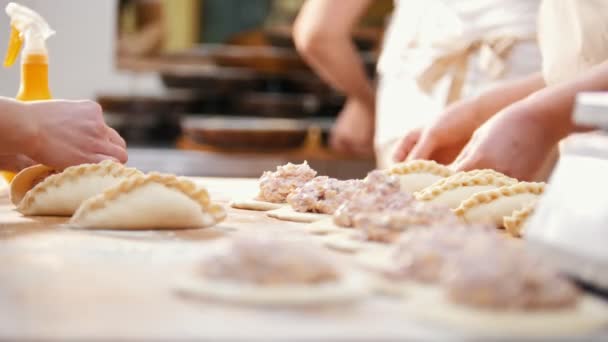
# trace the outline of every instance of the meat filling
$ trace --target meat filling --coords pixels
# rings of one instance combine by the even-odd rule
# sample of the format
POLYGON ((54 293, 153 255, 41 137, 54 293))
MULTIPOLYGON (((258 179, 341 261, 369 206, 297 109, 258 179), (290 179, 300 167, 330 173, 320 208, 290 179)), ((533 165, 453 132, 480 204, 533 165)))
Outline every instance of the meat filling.
POLYGON ((293 209, 299 212, 309 212, 327 214, 333 214, 337 209, 341 205, 352 198, 362 185, 362 181, 358 180, 347 180, 343 181, 325 176, 321 176, 313 179, 294 191, 288 196, 287 201, 293 209))
POLYGON ((388 211, 377 213, 363 213, 355 215, 354 220, 354 227, 360 229, 367 240, 382 243, 394 243, 404 231, 414 228, 427 228, 439 226, 448 226, 457 225, 461 223, 448 207, 417 202, 404 209, 388 211))
POLYGON ((360 188, 353 196, 350 200, 340 206, 334 213, 334 224, 344 227, 354 227, 355 217, 360 214, 369 213, 379 213, 387 211, 396 211, 404 209, 411 205, 414 200, 410 194, 401 191, 401 186, 399 178, 395 176, 389 175, 382 171, 372 171, 362 183, 360 188))
POLYGON ((489 245, 484 248, 471 251, 455 258, 450 264, 445 273, 443 281, 449 297, 453 302, 469 306, 494 310, 533 310, 570 308, 576 305, 579 295, 578 289, 537 257, 530 254, 524 250, 523 246, 508 245, 504 244, 489 245))
POLYGON ((258 195, 257 199, 262 201, 276 203, 285 203, 286 200, 289 194, 315 177, 317 173, 315 170, 311 169, 307 162, 300 164, 295 164, 289 163, 282 166, 278 166, 275 172, 268 171, 264 172, 260 179, 259 184, 260 191, 258 195))
POLYGON ((336 281, 339 277, 337 270, 326 251, 315 245, 311 245, 300 242, 257 239, 236 239, 227 253, 208 260, 203 265, 202 272, 204 276, 212 279, 235 282, 241 282, 269 286, 273 285, 300 284, 314 285, 336 281))

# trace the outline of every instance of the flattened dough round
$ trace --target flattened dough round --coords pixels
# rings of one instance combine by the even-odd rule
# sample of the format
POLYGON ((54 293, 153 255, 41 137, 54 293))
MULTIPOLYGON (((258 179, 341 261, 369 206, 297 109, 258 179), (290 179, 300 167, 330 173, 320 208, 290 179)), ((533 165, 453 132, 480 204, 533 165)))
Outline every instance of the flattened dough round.
POLYGON ((249 210, 258 211, 268 211, 272 210, 279 209, 288 205, 288 204, 266 202, 253 199, 247 199, 243 200, 233 200, 230 204, 231 207, 237 209, 249 210))
POLYGON ((408 305, 414 313, 425 319, 479 336, 482 335, 490 337, 545 337, 562 337, 578 335, 593 332, 606 326, 608 322, 608 305, 590 296, 584 296, 576 308, 564 310, 546 311, 498 311, 482 310, 468 307, 450 302, 439 288, 421 290, 413 287, 410 291, 410 301, 408 305))
POLYGON ((334 305, 354 303, 366 297, 370 291, 366 278, 359 274, 352 274, 344 277, 342 281, 315 286, 307 285, 295 285, 271 286, 265 287, 257 285, 235 283, 223 281, 208 280, 192 276, 182 279, 178 285, 179 288, 192 295, 206 299, 251 306, 288 307, 301 307, 334 305))
POLYGON ((289 206, 286 206, 281 208, 269 211, 265 214, 269 217, 284 221, 288 221, 302 223, 310 223, 325 219, 331 217, 331 215, 314 213, 305 213, 297 212, 289 206))

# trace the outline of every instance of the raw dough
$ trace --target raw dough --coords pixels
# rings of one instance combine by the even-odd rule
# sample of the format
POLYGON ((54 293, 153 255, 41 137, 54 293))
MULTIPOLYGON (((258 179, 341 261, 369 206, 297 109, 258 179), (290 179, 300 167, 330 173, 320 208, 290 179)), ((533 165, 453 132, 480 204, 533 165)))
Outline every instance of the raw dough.
POLYGON ((307 242, 303 241, 287 240, 261 236, 243 237, 231 240, 229 247, 204 259, 200 267, 196 269, 184 287, 194 294, 206 298, 239 304, 271 306, 318 306, 353 302, 367 294, 368 287, 362 274, 344 266, 339 260, 311 240, 307 242))
POLYGON ((577 307, 573 309, 549 311, 497 311, 476 309, 451 303, 439 288, 428 288, 423 290, 415 287, 409 289, 408 307, 413 313, 424 319, 438 323, 442 323, 478 336, 483 335, 489 337, 563 337, 589 333, 602 328, 608 323, 608 308, 606 304, 589 296, 582 297, 577 307))
POLYGON ((534 201, 523 208, 519 210, 514 211, 511 216, 505 216, 503 220, 503 225, 510 234, 515 237, 522 237, 523 233, 524 233, 523 228, 528 219, 534 212, 537 203, 534 201))
POLYGON ((315 286, 305 285, 297 285, 269 286, 264 287, 251 284, 243 284, 225 281, 203 280, 194 277, 183 279, 178 286, 186 292, 201 298, 236 304, 259 306, 279 307, 298 307, 321 306, 341 304, 349 304, 365 298, 369 293, 370 289, 367 285, 364 277, 360 275, 351 275, 343 277, 342 281, 315 286))
POLYGON ((98 164, 84 164, 67 168, 63 172, 54 174, 53 170, 47 167, 38 165, 24 170, 17 175, 11 189, 12 202, 16 204, 18 211, 25 215, 48 216, 71 216, 81 204, 85 200, 96 195, 126 179, 140 175, 141 172, 133 168, 127 168, 121 164, 110 161, 105 161, 98 164))
POLYGON ((477 170, 475 171, 460 173, 447 178, 416 193, 415 194, 416 199, 422 201, 437 204, 445 205, 453 209, 457 208, 462 202, 477 193, 515 184, 517 180, 491 170, 477 170))
POLYGON ((233 208, 246 210, 263 211, 268 211, 278 209, 288 205, 286 203, 280 204, 282 203, 275 203, 267 202, 251 199, 247 199, 245 200, 235 200, 230 203, 230 206, 233 208))
POLYGON ((324 235, 337 233, 340 234, 346 232, 351 232, 354 230, 351 228, 346 228, 338 226, 335 224, 332 217, 328 217, 330 218, 325 218, 311 223, 303 227, 303 229, 308 232, 315 235, 324 235))
POLYGON ((153 173, 146 176, 141 175, 130 178, 98 195, 87 200, 80 206, 70 221, 70 224, 83 228, 139 230, 137 229, 176 229, 201 228, 215 225, 226 217, 225 209, 219 205, 211 203, 207 190, 187 180, 178 178, 172 175, 165 175, 153 173))
POLYGON ((10 186, 10 198, 12 203, 16 206, 21 202, 26 193, 30 190, 37 184, 44 180, 46 177, 59 172, 44 165, 35 165, 22 170, 12 179, 10 186))
POLYGON ((310 213, 305 213, 297 212, 289 206, 286 206, 279 209, 269 211, 265 214, 269 217, 274 218, 279 220, 295 222, 304 223, 309 223, 325 219, 331 217, 331 215, 324 214, 310 213))
POLYGON ((330 235, 323 238, 323 245, 328 248, 339 252, 348 253, 356 253, 366 251, 382 250, 388 248, 386 244, 377 243, 363 240, 362 237, 357 236, 353 236, 338 234, 330 235))
POLYGON ((454 172, 452 170, 445 166, 432 161, 422 160, 413 161, 397 164, 388 170, 388 174, 399 176, 402 190, 411 193, 418 191, 427 187, 444 178, 451 176, 454 172))
POLYGON ((503 217, 512 215, 514 211, 522 208, 528 204, 535 201, 543 194, 545 183, 535 183, 521 182, 514 185, 502 187, 498 189, 481 192, 462 202, 461 204, 454 212, 468 222, 473 223, 490 223, 500 227, 503 225, 503 217))

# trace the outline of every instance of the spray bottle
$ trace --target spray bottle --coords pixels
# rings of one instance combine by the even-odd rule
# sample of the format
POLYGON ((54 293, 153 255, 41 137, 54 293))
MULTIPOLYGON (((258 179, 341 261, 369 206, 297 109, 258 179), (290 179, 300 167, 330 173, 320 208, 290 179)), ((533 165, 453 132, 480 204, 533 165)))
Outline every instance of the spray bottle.
MULTIPOLYGON (((6 7, 6 12, 11 20, 11 30, 9 43, 7 53, 4 62, 4 67, 11 67, 15 62, 23 46, 21 62, 21 79, 20 88, 16 99, 23 101, 30 101, 51 99, 51 93, 49 88, 48 75, 48 52, 46 46, 46 40, 55 33, 50 27, 44 18, 32 10, 24 6, 11 2, 6 7)), ((8 180, 12 179, 12 173, 2 172, 3 176, 8 180)))

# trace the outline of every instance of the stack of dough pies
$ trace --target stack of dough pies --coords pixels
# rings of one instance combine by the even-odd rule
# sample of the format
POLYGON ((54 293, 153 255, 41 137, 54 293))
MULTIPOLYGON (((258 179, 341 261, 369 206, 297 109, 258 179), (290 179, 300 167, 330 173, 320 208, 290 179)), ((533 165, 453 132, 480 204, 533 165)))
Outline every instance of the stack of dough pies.
POLYGON ((223 220, 226 215, 223 207, 211 202, 207 190, 187 180, 171 175, 155 173, 145 174, 135 169, 110 161, 105 161, 98 164, 84 164, 67 168, 61 171, 38 165, 25 169, 18 174, 11 184, 11 200, 19 212, 27 216, 63 216, 70 217, 69 226, 93 229, 124 229, 129 230, 202 228, 211 226, 223 220))

